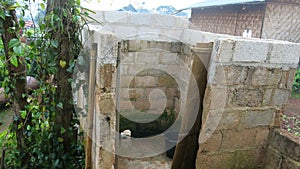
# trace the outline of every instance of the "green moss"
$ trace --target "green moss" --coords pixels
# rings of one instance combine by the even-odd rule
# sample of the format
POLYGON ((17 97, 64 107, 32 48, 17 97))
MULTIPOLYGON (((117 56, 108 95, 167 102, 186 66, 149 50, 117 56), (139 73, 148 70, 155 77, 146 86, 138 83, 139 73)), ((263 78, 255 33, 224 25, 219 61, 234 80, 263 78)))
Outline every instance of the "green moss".
POLYGON ((227 162, 225 166, 226 169, 260 169, 261 167, 256 164, 253 164, 254 162, 253 158, 256 158, 251 156, 246 152, 244 151, 237 151, 233 153, 232 154, 226 162, 227 162))

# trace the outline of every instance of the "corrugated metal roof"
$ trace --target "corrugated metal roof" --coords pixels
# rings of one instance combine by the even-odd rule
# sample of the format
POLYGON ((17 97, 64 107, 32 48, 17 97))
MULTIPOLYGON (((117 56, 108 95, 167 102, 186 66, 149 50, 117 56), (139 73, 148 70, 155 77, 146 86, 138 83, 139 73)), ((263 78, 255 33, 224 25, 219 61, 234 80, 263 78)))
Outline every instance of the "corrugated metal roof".
POLYGON ((203 7, 216 6, 230 5, 235 4, 243 4, 259 2, 265 2, 265 0, 206 0, 202 2, 201 2, 191 6, 191 7, 188 8, 192 8, 203 7))

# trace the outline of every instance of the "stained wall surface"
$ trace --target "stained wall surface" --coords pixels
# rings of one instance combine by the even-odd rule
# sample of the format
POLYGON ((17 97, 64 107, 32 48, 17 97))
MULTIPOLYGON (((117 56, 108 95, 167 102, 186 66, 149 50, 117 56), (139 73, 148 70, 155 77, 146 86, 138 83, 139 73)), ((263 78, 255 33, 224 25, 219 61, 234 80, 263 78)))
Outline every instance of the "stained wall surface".
MULTIPOLYGON (((249 38, 240 38, 188 29, 189 23, 173 16, 150 15, 141 14, 137 15, 117 12, 99 12, 94 16, 103 22, 103 25, 98 25, 94 22, 90 22, 90 29, 85 35, 89 46, 93 43, 97 43, 98 47, 96 70, 95 109, 94 136, 94 154, 93 163, 95 168, 111 168, 119 166, 126 168, 132 168, 132 166, 143 166, 147 168, 158 168, 157 164, 161 164, 160 168, 169 168, 172 161, 158 156, 142 160, 117 154, 120 150, 118 146, 119 142, 119 127, 118 110, 122 106, 127 106, 133 102, 134 107, 140 107, 133 96, 141 90, 144 95, 147 90, 155 85, 164 88, 160 91, 167 94, 166 100, 172 100, 169 106, 176 108, 176 99, 186 100, 183 93, 188 93, 187 83, 193 78, 191 74, 185 73, 183 68, 192 69, 194 54, 187 54, 199 43, 214 42, 211 58, 206 62, 207 68, 207 84, 203 104, 204 105, 201 130, 199 138, 200 147, 197 156, 196 168, 206 169, 225 167, 254 165, 259 166, 263 165, 263 157, 266 151, 266 145, 270 127, 279 127, 279 117, 290 93, 293 79, 299 58, 300 48, 299 44, 280 41, 264 40, 249 38), (118 90, 122 89, 121 83, 126 80, 125 76, 134 76, 134 80, 128 81, 130 91, 130 83, 135 87, 136 92, 129 92, 128 104, 121 103, 123 94, 118 90), (180 85, 176 87, 168 77, 160 78, 164 75, 161 71, 164 66, 171 71, 170 76, 178 80, 180 85), (160 69, 160 71, 153 71, 153 65, 160 69), (181 93, 179 98, 176 89, 181 93), (129 44, 126 48, 121 45, 129 44), (150 47, 155 50, 149 51, 150 47)), ((182 118, 192 118, 185 115, 179 109, 179 113, 183 114, 182 118)), ((125 144, 133 144, 129 139, 125 144)), ((83 96, 81 93, 76 96, 83 96)))

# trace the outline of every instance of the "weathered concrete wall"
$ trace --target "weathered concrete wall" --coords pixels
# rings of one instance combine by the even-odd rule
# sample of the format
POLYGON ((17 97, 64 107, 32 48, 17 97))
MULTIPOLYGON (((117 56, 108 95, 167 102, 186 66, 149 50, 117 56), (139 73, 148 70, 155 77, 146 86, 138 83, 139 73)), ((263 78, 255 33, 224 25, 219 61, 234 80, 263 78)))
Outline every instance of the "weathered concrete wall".
POLYGON ((119 102, 121 106, 119 110, 121 114, 120 121, 120 131, 127 129, 132 130, 132 136, 137 137, 142 134, 144 138, 147 134, 157 134, 162 132, 169 128, 173 123, 179 112, 175 110, 176 104, 181 104, 175 101, 180 98, 180 92, 179 85, 176 81, 179 77, 180 66, 178 65, 180 52, 181 48, 180 43, 134 40, 130 40, 128 41, 124 41, 121 45, 120 62, 119 67, 120 73, 119 90, 120 98, 119 102), (125 119, 134 119, 137 121, 146 122, 142 125, 125 119), (147 115, 143 114, 139 112, 146 112, 147 115), (177 44, 178 48, 174 48, 177 44))
MULTIPOLYGON (((148 109, 150 105, 144 101, 150 88, 160 87, 162 93, 167 93, 166 97, 156 98, 160 102, 165 99, 169 109, 173 109, 184 115, 178 105, 185 106, 188 95, 189 83, 193 77, 190 73, 194 60, 190 50, 198 43, 214 42, 212 58, 206 62, 208 66, 207 86, 205 94, 202 126, 199 139, 200 147, 198 151, 196 167, 202 169, 262 166, 266 149, 267 136, 269 132, 269 128, 279 126, 279 116, 285 104, 290 93, 294 73, 298 62, 300 50, 299 44, 288 43, 279 41, 268 41, 253 39, 244 39, 187 29, 188 23, 175 25, 182 20, 171 16, 149 15, 136 15, 126 14, 127 18, 120 19, 125 13, 100 12, 96 16, 105 21, 111 20, 113 21, 102 26, 98 26, 91 22, 92 37, 88 44, 94 43, 98 44, 96 80, 96 100, 94 130, 93 165, 97 168, 112 168, 119 165, 126 169, 141 165, 145 167, 166 168, 170 167, 170 161, 164 162, 164 158, 152 158, 140 159, 128 157, 116 157, 117 151, 121 151, 122 147, 115 146, 119 144, 119 127, 118 110, 129 110, 134 107, 143 110, 148 109), (154 69, 165 70, 176 82, 160 71, 154 71, 154 69), (156 165, 161 160, 160 167, 156 165), (129 94, 123 94, 122 90, 129 94), (121 101, 128 102, 123 104, 121 101)), ((132 149, 138 150, 140 143, 127 141, 126 145, 131 143, 132 149)), ((152 149, 164 147, 161 140, 152 149)), ((83 99, 83 106, 87 101, 83 99)), ((160 91, 156 94, 161 96, 160 91)))
POLYGON ((266 145, 270 127, 279 127, 280 114, 290 94, 294 76, 300 51, 299 44, 280 42, 240 39, 220 39, 215 42, 214 49, 208 72, 208 82, 204 100, 204 107, 203 124, 199 139, 200 145, 197 160, 197 168, 201 169, 212 168, 228 168, 241 167, 258 168, 262 166, 266 149, 266 145))
POLYGON ((97 13, 90 16, 95 18, 98 22, 91 20, 89 26, 90 29, 95 30, 103 30, 115 33, 118 38, 126 40, 130 39, 135 40, 144 40, 167 41, 178 41, 183 42, 187 44, 195 45, 200 42, 207 43, 212 42, 219 38, 227 38, 232 36, 227 35, 217 34, 191 29, 189 28, 194 28, 187 19, 181 17, 177 17, 168 15, 150 14, 136 14, 123 12, 111 11, 97 11, 97 13), (102 23, 102 26, 98 23, 102 23))
POLYGON ((290 135, 287 131, 281 130, 276 129, 271 131, 268 139, 269 145, 267 150, 265 166, 265 169, 299 169, 300 167, 300 138, 290 135))

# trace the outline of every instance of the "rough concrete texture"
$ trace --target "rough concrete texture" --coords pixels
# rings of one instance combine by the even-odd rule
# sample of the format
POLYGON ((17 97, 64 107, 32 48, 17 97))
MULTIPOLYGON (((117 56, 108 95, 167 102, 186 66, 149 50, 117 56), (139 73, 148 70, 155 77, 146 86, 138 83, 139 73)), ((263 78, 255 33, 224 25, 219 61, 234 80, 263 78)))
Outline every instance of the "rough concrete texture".
MULTIPOLYGON (((208 72, 207 78, 208 82, 203 102, 204 106, 202 121, 202 127, 199 139, 200 146, 197 157, 196 168, 200 169, 223 168, 260 168, 263 164, 269 128, 279 125, 279 115, 287 101, 292 85, 292 81, 299 58, 299 44, 268 40, 248 39, 215 34, 189 29, 189 23, 180 18, 169 16, 137 14, 137 15, 119 12, 99 12, 94 16, 105 24, 101 25, 91 22, 91 29, 94 34, 91 43, 98 43, 98 53, 96 79, 96 106, 95 113, 98 117, 95 124, 95 136, 96 140, 94 164, 96 168, 112 168, 121 162, 129 168, 133 166, 140 166, 144 168, 165 168, 170 167, 165 162, 164 158, 155 158, 156 163, 151 163, 152 159, 146 161, 135 159, 120 159, 119 163, 115 164, 115 133, 119 126, 115 107, 129 109, 136 107, 140 109, 146 109, 150 106, 148 102, 143 102, 144 98, 150 93, 148 89, 159 88, 163 93, 167 93, 166 97, 162 97, 170 107, 178 111, 178 105, 185 106, 185 102, 189 103, 194 99, 188 90, 189 84, 193 76, 189 74, 196 56, 191 49, 198 43, 214 42, 211 58, 204 59, 208 72), (119 95, 124 102, 117 101, 119 95), (118 56, 121 61, 117 68, 118 56), (160 71, 168 72, 168 76, 160 71), (127 106, 133 102, 133 106, 127 106), (108 153, 106 147, 110 147, 108 153), (132 91, 133 86, 137 87, 132 91), (157 167, 156 164, 162 164, 157 167)), ((281 164, 289 164, 285 158, 281 164)), ((154 100, 161 102, 155 94, 154 100)), ((297 160, 292 159, 291 165, 297 160)), ((268 148, 268 154, 272 153, 268 148)))
POLYGON ((265 164, 265 169, 299 169, 300 167, 300 139, 290 134, 286 131, 277 129, 273 130, 272 130, 269 136, 269 145, 267 151, 265 164))
POLYGON ((203 124, 199 139, 200 147, 198 154, 196 167, 200 169, 213 168, 232 168, 232 166, 243 168, 247 167, 254 168, 262 167, 266 151, 269 128, 274 126, 278 126, 280 119, 280 113, 285 105, 290 94, 291 86, 299 57, 299 44, 295 44, 287 42, 277 42, 263 40, 247 39, 220 39, 215 41, 214 49, 208 70, 208 84, 204 100, 203 124), (220 107, 221 100, 225 100, 225 104, 223 104, 223 111, 216 111, 216 107, 220 107), (289 57, 281 62, 275 62, 280 54, 282 58, 289 57), (226 93, 215 92, 211 89, 223 89, 226 93), (236 159, 235 153, 244 155, 238 155, 241 159, 236 159), (228 161, 236 161, 233 163, 227 165, 228 161), (207 119, 212 113, 214 118, 207 119), (218 125, 214 129, 211 124, 218 125), (287 50, 292 50, 286 54, 287 50), (214 95, 218 97, 213 99, 214 95))
POLYGON ((144 168, 151 169, 170 169, 171 167, 172 160, 168 158, 164 155, 160 155, 155 157, 138 159, 132 160, 131 158, 121 157, 118 158, 118 169, 140 169, 144 168))

